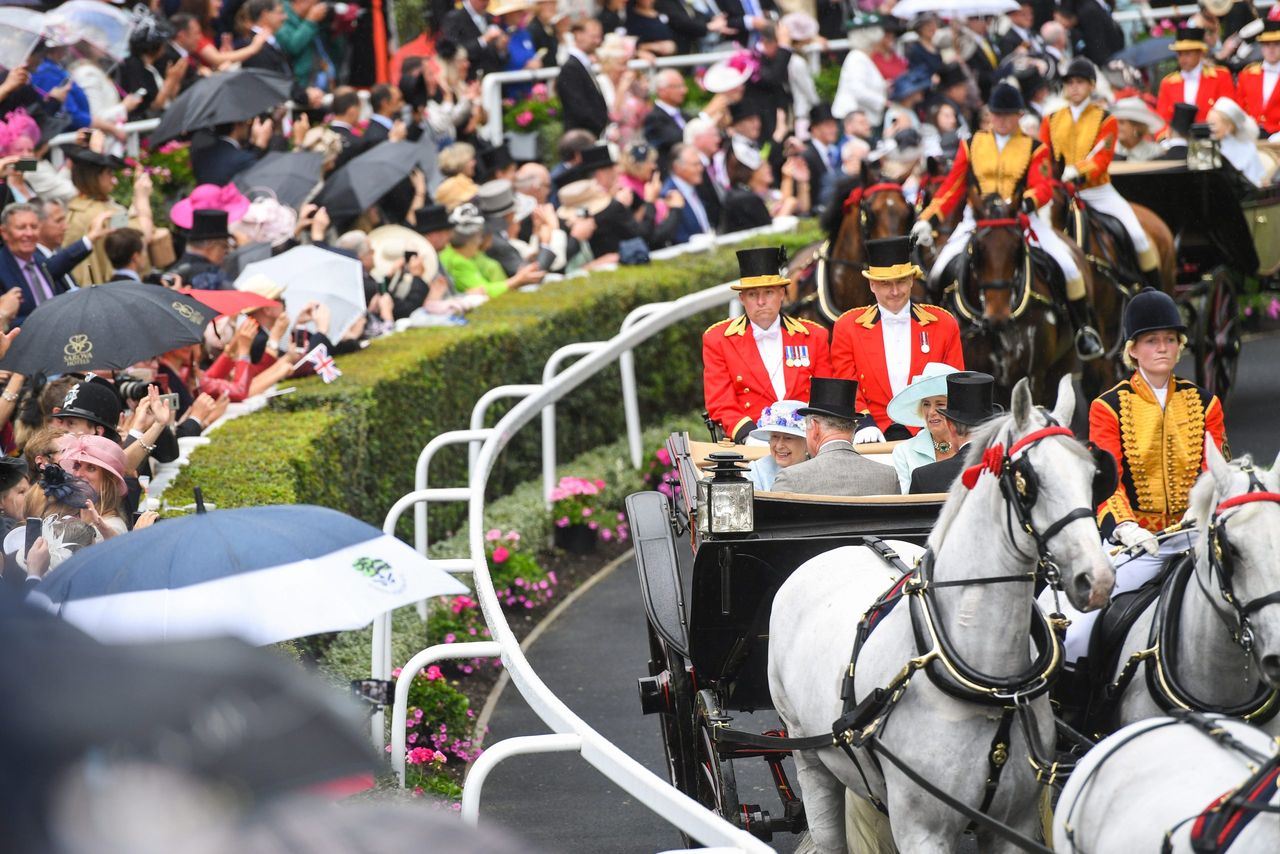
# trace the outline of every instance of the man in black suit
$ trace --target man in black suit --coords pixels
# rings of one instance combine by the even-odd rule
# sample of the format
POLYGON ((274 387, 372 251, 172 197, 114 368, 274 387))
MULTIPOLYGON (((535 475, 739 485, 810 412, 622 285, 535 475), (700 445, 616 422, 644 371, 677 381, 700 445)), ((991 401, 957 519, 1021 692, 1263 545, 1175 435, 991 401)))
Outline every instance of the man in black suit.
POLYGON ((369 100, 371 112, 370 118, 362 137, 362 150, 366 151, 379 143, 387 141, 396 142, 405 139, 406 131, 403 123, 396 118, 400 113, 404 102, 398 86, 381 84, 370 90, 369 100))
POLYGON ((1102 0, 1063 0, 1064 13, 1075 16, 1075 31, 1078 36, 1079 54, 1083 55, 1100 67, 1105 67, 1110 58, 1125 47, 1125 35, 1119 24, 1113 19, 1110 7, 1102 0))
MULTIPOLYGON (((787 109, 791 104, 788 66, 792 51, 779 45, 776 30, 772 24, 768 24, 759 31, 759 45, 756 55, 760 63, 759 70, 745 86, 744 93, 739 105, 745 113, 760 116, 760 133, 756 140, 760 145, 772 138, 777 124, 777 113, 779 109, 787 109)), ((775 150, 780 150, 781 146, 774 146, 775 150)))
POLYGON ((1045 56, 1045 46, 1035 27, 1035 8, 1031 0, 1019 0, 1019 9, 1006 13, 1011 26, 1000 39, 997 45, 1001 57, 1008 57, 1021 47, 1025 47, 1027 54, 1031 56, 1045 56))
POLYGON ((723 150, 723 137, 717 125, 706 117, 700 116, 691 120, 685 134, 690 146, 696 150, 703 167, 703 180, 695 185, 695 189, 711 223, 718 224, 721 220, 723 198, 729 186, 725 166, 725 154, 723 150))
MULTIPOLYGON (((276 40, 274 34, 286 21, 286 13, 280 0, 249 0, 245 5, 253 36, 262 31, 267 33, 267 39, 261 50, 241 63, 242 68, 258 68, 286 76, 293 81, 290 98, 297 104, 306 104, 313 109, 321 106, 324 93, 316 87, 305 87, 295 80, 291 60, 276 40)), ((244 40, 240 46, 247 45, 250 40, 244 40)))
POLYGON ((556 93, 562 105, 564 131, 583 129, 598 137, 609 123, 609 108, 591 69, 592 62, 591 55, 602 41, 602 27, 593 17, 576 21, 572 29, 574 47, 570 49, 556 81, 556 93))
POLYGON ((487 13, 490 0, 462 0, 459 6, 445 15, 441 27, 441 36, 466 49, 470 63, 468 79, 473 80, 483 73, 499 71, 504 68, 508 37, 487 13))
POLYGON ((350 87, 342 87, 335 91, 331 104, 332 118, 327 126, 342 139, 343 148, 336 162, 335 169, 341 166, 364 150, 365 144, 364 138, 356 134, 354 125, 359 120, 362 107, 358 92, 350 87))
POLYGON ((966 19, 966 26, 969 31, 968 35, 976 46, 966 63, 973 74, 979 90, 980 101, 985 104, 989 96, 995 73, 1000 63, 1000 54, 989 39, 990 18, 985 16, 977 16, 966 19))
POLYGON ((759 40, 759 36, 764 29, 770 26, 770 13, 776 14, 777 10, 774 0, 721 0, 718 4, 725 16, 727 27, 733 31, 732 38, 744 45, 752 45, 759 40))
POLYGON ((912 473, 910 494, 947 492, 964 467, 966 455, 964 449, 974 428, 998 413, 993 401, 994 377, 982 372, 962 371, 947 375, 947 407, 937 411, 946 418, 954 436, 954 443, 958 445, 956 453, 953 457, 916 468, 912 473))
POLYGON ((253 165, 267 151, 271 138, 273 123, 270 119, 255 119, 251 122, 247 121, 219 126, 211 133, 202 130, 193 136, 190 154, 190 161, 197 184, 213 184, 224 186, 232 180, 235 175, 253 165))
POLYGON ((68 290, 64 277, 91 253, 92 241, 107 234, 109 217, 98 217, 85 237, 47 258, 39 252, 38 239, 40 227, 40 215, 35 205, 24 203, 10 203, 0 213, 0 233, 4 246, 0 250, 0 280, 6 292, 0 298, 0 320, 11 326, 19 326, 36 307, 68 290))
POLYGON ((671 147, 682 141, 687 120, 681 109, 687 93, 687 86, 682 75, 676 69, 664 69, 655 76, 656 95, 653 109, 644 117, 643 130, 645 139, 658 153, 660 167, 665 174, 671 147))
POLYGON ((725 33, 729 28, 725 15, 721 13, 712 17, 697 9, 687 0, 657 0, 655 8, 658 13, 666 16, 668 26, 675 36, 677 54, 695 54, 700 52, 700 43, 711 33, 725 33))
POLYGON ((803 157, 808 167, 813 204, 821 210, 829 206, 835 185, 843 176, 843 167, 839 143, 840 127, 827 104, 820 103, 810 110, 810 139, 804 144, 803 157))
POLYGON ((170 23, 174 31, 174 35, 154 66, 161 75, 165 75, 174 62, 182 60, 187 63, 179 88, 180 93, 199 79, 200 62, 197 57, 198 46, 203 36, 199 20, 187 13, 178 13, 170 18, 170 23))

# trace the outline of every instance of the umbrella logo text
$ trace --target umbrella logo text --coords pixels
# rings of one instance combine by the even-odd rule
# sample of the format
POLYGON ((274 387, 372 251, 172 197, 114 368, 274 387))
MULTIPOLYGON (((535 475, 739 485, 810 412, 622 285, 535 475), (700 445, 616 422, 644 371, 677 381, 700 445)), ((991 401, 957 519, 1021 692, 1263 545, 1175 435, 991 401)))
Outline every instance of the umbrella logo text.
POLYGON ((376 558, 363 557, 355 560, 352 566, 356 571, 366 576, 374 588, 387 593, 399 593, 404 589, 406 581, 403 577, 395 573, 391 566, 386 561, 376 558))
POLYGON ((172 307, 176 313, 185 319, 195 324, 202 325, 203 318, 190 306, 175 300, 172 304, 172 307))
POLYGON ((71 336, 64 348, 64 361, 67 367, 77 367, 87 365, 92 361, 93 353, 93 345, 87 334, 77 334, 71 336))

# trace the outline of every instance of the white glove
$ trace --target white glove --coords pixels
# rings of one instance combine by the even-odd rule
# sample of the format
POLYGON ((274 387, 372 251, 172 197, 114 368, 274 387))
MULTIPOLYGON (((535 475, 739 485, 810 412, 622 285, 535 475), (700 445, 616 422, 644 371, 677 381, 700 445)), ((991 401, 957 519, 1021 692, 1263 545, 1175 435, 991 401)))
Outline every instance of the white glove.
POLYGON ((1159 551, 1160 545, 1155 535, 1132 521, 1126 521, 1116 525, 1111 538, 1128 548, 1142 548, 1148 555, 1155 556, 1159 551))
POLYGON ((1077 168, 1073 165, 1069 165, 1065 167, 1061 177, 1062 182, 1067 183, 1073 181, 1078 178, 1080 174, 1077 168))
POLYGON ((886 441, 885 437, 878 427, 873 424, 857 431, 854 436, 853 444, 882 443, 886 441))
MULTIPOLYGON (((934 241, 931 222, 925 220, 920 220, 913 225, 910 234, 917 244, 926 247, 932 246, 934 241)), ((879 441, 883 441, 882 437, 879 441)))

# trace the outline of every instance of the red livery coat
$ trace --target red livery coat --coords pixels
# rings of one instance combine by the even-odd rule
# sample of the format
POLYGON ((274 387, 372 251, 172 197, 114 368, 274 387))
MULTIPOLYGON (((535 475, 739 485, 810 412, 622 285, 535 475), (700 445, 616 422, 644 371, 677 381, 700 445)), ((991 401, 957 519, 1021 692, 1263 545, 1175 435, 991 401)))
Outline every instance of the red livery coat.
MULTIPOLYGON (((759 354, 751 324, 745 316, 718 322, 708 328, 703 335, 704 394, 707 411, 723 428, 727 436, 733 437, 744 424, 756 422, 762 410, 777 400, 768 372, 759 354)), ((819 323, 783 316, 781 332, 784 357, 785 398, 808 402, 811 377, 832 377, 827 332, 819 323), (807 347, 809 364, 805 366, 785 366, 786 347, 807 347)))
MULTIPOLYGON (((857 406, 858 412, 869 412, 881 430, 887 429, 890 423, 885 409, 893 396, 886 359, 878 304, 846 311, 837 321, 833 331, 831 348, 832 364, 837 377, 858 381, 857 406)), ((928 362, 943 362, 964 371, 964 361, 959 330, 955 318, 945 309, 932 305, 911 303, 911 361, 908 378, 920 375, 928 362), (928 353, 921 349, 926 342, 928 346, 928 353)))
POLYGON ((1240 72, 1237 83, 1238 102, 1242 109, 1260 125, 1268 135, 1280 132, 1280 82, 1273 88, 1270 98, 1264 103, 1262 98, 1263 88, 1263 68, 1261 63, 1255 63, 1248 66, 1240 72))
MULTIPOLYGON (((1224 97, 1236 100, 1236 90, 1229 70, 1218 66, 1203 65, 1195 103, 1199 107, 1194 121, 1200 123, 1205 122, 1209 111, 1217 100, 1224 97)), ((1156 112, 1167 122, 1172 120, 1175 104, 1185 102, 1182 72, 1176 71, 1162 78, 1159 89, 1156 112)))

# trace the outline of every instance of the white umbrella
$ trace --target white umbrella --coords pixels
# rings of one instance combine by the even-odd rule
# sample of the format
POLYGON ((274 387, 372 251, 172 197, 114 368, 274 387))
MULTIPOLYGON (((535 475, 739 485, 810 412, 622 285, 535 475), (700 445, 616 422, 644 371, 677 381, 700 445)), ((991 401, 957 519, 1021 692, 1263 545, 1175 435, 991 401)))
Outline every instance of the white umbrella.
POLYGON ((84 41, 105 53, 118 62, 124 60, 129 54, 128 43, 135 21, 127 12, 108 4, 94 0, 69 0, 46 14, 46 26, 51 37, 62 44, 69 45, 84 41))
POLYGON ((992 16, 1014 11, 1018 8, 1017 0, 903 0, 892 9, 892 15, 902 19, 911 19, 922 14, 931 13, 946 17, 977 16, 992 16))
POLYGON ((272 258, 247 264, 237 281, 237 286, 250 277, 260 274, 287 288, 284 295, 290 319, 294 319, 308 302, 319 302, 330 308, 331 322, 328 337, 336 343, 366 310, 363 281, 363 265, 356 259, 314 246, 300 246, 272 258))
POLYGON ((0 65, 7 69, 18 68, 25 63, 31 51, 39 41, 45 28, 45 14, 28 9, 13 7, 0 7, 0 65))

